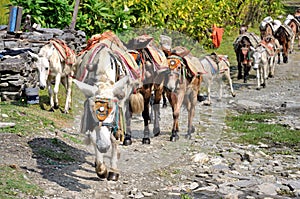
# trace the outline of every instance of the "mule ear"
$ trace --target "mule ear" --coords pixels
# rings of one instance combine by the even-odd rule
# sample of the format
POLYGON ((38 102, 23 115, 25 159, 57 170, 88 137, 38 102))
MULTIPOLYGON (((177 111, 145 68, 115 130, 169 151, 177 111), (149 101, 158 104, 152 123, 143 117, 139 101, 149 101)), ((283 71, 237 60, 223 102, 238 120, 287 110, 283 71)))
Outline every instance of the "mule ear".
POLYGON ((85 96, 87 98, 94 96, 98 89, 98 87, 96 86, 92 86, 83 82, 81 82, 75 79, 73 79, 73 81, 85 96))
POLYGON ((33 61, 37 61, 39 57, 38 55, 29 51, 28 52, 31 57, 32 57, 33 61))

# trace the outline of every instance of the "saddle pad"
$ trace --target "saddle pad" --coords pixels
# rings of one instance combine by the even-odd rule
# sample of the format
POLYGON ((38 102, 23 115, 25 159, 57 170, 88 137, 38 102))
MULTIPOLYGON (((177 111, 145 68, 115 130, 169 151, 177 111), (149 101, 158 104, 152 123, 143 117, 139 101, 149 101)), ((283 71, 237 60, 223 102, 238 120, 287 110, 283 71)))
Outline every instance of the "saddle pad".
POLYGON ((291 40, 294 34, 293 31, 290 26, 286 25, 287 24, 282 24, 281 27, 283 27, 286 32, 287 32, 289 40, 291 40))
POLYGON ((213 74, 215 74, 220 71, 219 70, 217 63, 208 55, 206 56, 205 57, 205 58, 201 60, 201 63, 204 65, 209 65, 211 70, 212 75, 213 74))
POLYGON ((199 58, 195 57, 190 54, 182 58, 185 60, 185 61, 189 70, 191 71, 193 75, 199 74, 203 74, 207 73, 203 67, 199 58))
POLYGON ((246 33, 239 35, 236 39, 233 44, 235 51, 238 47, 238 45, 242 39, 244 37, 248 38, 249 41, 251 45, 252 46, 254 47, 258 45, 261 41, 260 37, 254 33, 250 32, 246 32, 246 33))
POLYGON ((189 51, 186 47, 181 46, 177 46, 173 48, 172 47, 171 53, 172 55, 176 55, 182 57, 183 57, 189 54, 190 53, 190 49, 189 51))
POLYGON ((153 45, 148 45, 147 49, 149 50, 149 54, 150 53, 155 65, 157 70, 162 70, 168 68, 168 65, 167 58, 166 58, 164 53, 159 49, 153 45))
POLYGON ((284 22, 284 24, 289 25, 291 22, 292 21, 296 23, 297 27, 297 29, 300 29, 300 23, 293 15, 289 14, 284 22))
POLYGON ((59 53, 60 59, 60 60, 62 63, 65 62, 63 69, 63 73, 67 75, 73 75, 73 69, 74 71, 73 65, 76 61, 76 56, 74 51, 70 48, 67 45, 64 41, 56 39, 49 40, 54 46, 59 53))
MULTIPOLYGON (((135 79, 136 79, 140 78, 141 74, 141 72, 140 68, 134 59, 134 57, 129 53, 127 48, 123 45, 120 39, 115 35, 113 37, 109 37, 105 38, 100 41, 100 44, 104 44, 112 50, 121 60, 125 65, 130 73, 131 77, 135 79)), ((114 33, 109 32, 107 34, 111 35, 114 33)))

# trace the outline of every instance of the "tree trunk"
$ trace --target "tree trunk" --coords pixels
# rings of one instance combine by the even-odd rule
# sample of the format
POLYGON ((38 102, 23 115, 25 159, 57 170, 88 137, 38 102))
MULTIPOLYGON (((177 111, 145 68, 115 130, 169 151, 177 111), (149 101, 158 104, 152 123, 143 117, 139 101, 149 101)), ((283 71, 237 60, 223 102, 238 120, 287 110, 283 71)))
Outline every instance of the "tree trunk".
POLYGON ((70 25, 70 29, 73 30, 75 29, 76 21, 77 16, 79 7, 80 0, 76 0, 74 9, 71 23, 70 25))

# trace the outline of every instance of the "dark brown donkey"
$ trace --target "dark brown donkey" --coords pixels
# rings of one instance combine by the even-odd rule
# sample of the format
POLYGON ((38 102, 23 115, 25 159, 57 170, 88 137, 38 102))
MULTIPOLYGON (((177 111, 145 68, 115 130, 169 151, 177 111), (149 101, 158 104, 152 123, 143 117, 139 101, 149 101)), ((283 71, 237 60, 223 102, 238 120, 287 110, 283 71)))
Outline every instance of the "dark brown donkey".
POLYGON ((249 32, 245 32, 244 34, 240 34, 236 39, 233 45, 235 52, 238 65, 238 79, 244 79, 244 83, 246 83, 249 75, 249 73, 253 63, 252 58, 252 56, 254 48, 261 40, 257 34, 249 32))
MULTIPOLYGON (((144 136, 142 140, 142 144, 150 144, 150 132, 149 128, 150 116, 150 105, 151 93, 154 91, 154 95, 153 110, 154 114, 153 127, 153 135, 157 137, 160 133, 159 117, 160 113, 160 107, 159 105, 160 101, 159 97, 162 93, 162 88, 155 86, 156 90, 153 90, 155 82, 155 78, 163 71, 167 70, 168 66, 167 64, 167 60, 164 54, 160 49, 155 46, 153 42, 153 38, 147 35, 143 35, 135 38, 131 40, 126 44, 127 48, 131 50, 130 52, 135 58, 142 71, 141 76, 143 86, 136 91, 142 95, 144 100, 144 109, 142 115, 144 122, 144 136)), ((130 126, 132 114, 126 116, 126 133, 123 145, 129 145, 132 143, 131 136, 131 128, 130 126)))

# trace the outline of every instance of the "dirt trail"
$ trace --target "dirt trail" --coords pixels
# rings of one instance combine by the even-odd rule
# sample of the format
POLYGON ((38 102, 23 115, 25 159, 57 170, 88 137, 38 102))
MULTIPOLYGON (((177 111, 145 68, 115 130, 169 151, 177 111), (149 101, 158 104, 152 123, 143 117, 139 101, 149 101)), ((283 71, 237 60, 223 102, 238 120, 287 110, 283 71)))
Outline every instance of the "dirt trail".
MULTIPOLYGON (((0 164, 11 164, 18 165, 26 174, 31 181, 41 186, 45 191, 45 195, 37 198, 127 198, 131 197, 140 198, 148 196, 150 198, 179 198, 180 190, 190 190, 185 187, 192 184, 192 178, 196 175, 202 175, 206 173, 194 173, 198 165, 190 161, 193 155, 200 152, 209 153, 217 152, 224 147, 232 144, 227 136, 223 133, 226 128, 224 121, 227 112, 238 109, 267 109, 281 111, 285 107, 283 120, 295 126, 300 125, 299 115, 300 105, 300 51, 290 55, 290 63, 277 66, 275 77, 268 80, 266 89, 255 90, 254 70, 250 80, 247 84, 237 80, 234 73, 232 77, 237 96, 232 99, 226 85, 225 95, 222 102, 217 102, 216 89, 212 95, 213 104, 209 107, 198 104, 194 123, 197 128, 193 140, 186 140, 182 135, 186 130, 186 112, 183 108, 181 115, 181 139, 175 143, 169 142, 169 133, 171 129, 172 116, 170 107, 162 110, 161 119, 162 135, 151 140, 151 145, 142 145, 140 139, 134 139, 133 145, 127 147, 120 145, 121 157, 119 162, 121 174, 118 182, 99 181, 95 174, 93 165, 94 161, 93 150, 81 144, 76 144, 62 137, 62 133, 67 133, 83 139, 82 135, 78 135, 79 123, 79 117, 75 119, 73 128, 59 129, 57 136, 54 132, 50 132, 32 137, 21 137, 10 134, 0 134, 0 164), (53 140, 56 136, 58 144, 71 153, 74 160, 73 162, 56 162, 39 155, 39 148, 56 149, 53 140), (292 121, 288 121, 291 117, 292 121)), ((137 119, 133 122, 134 136, 141 132, 141 121, 137 119)), ((216 192, 214 197, 221 197, 216 192)))

